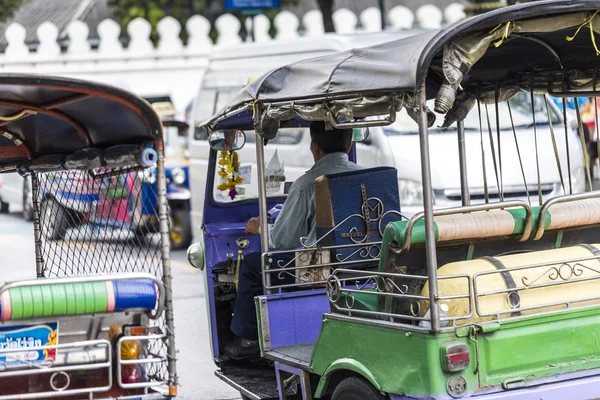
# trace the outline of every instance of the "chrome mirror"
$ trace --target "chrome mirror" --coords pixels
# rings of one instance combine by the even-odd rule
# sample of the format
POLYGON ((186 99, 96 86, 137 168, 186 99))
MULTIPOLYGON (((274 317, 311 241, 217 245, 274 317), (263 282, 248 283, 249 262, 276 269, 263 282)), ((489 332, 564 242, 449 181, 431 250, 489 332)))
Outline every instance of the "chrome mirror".
POLYGON ((244 132, 239 130, 228 130, 224 131, 216 131, 211 133, 209 137, 209 143, 211 148, 218 151, 228 150, 229 151, 233 151, 241 149, 245 145, 246 141, 246 136, 244 132))
POLYGON ((189 262, 193 267, 198 269, 203 270, 205 266, 205 258, 203 246, 199 243, 194 243, 187 249, 187 257, 189 262))

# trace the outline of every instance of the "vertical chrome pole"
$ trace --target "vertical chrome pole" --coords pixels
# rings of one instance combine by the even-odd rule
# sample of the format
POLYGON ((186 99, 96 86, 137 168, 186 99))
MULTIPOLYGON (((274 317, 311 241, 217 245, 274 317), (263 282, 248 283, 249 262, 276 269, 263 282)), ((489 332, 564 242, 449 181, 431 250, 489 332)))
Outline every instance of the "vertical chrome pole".
MULTIPOLYGON (((33 213, 34 235, 35 246, 36 268, 36 274, 38 278, 44 277, 43 257, 42 252, 41 229, 40 225, 41 223, 39 203, 39 182, 37 173, 31 173, 31 187, 32 193, 33 213)), ((28 179, 28 177, 24 177, 24 179, 28 179)))
POLYGON ((429 152, 428 133, 428 123, 427 114, 425 108, 426 98, 425 82, 419 92, 418 100, 419 104, 419 130, 423 192, 426 245, 426 255, 429 284, 429 291, 431 326, 431 332, 440 332, 439 310, 437 306, 438 291, 437 280, 437 259, 435 237, 433 213, 433 192, 431 182, 431 172, 429 152))
POLYGON ((459 156, 460 171, 461 191, 462 205, 466 206, 470 205, 470 197, 468 185, 467 166, 466 159, 465 136, 464 125, 464 121, 457 121, 458 144, 459 156))
POLYGON ((164 145, 162 141, 156 143, 158 155, 157 166, 157 186, 158 194, 159 230, 161 238, 161 253, 163 269, 163 276, 162 278, 165 289, 165 315, 167 343, 168 380, 169 392, 169 396, 175 396, 177 392, 176 349, 174 335, 174 310, 172 292, 172 276, 170 262, 170 245, 169 224, 168 205, 166 195, 166 179, 164 161, 164 145))
MULTIPOLYGON (((269 251, 269 241, 267 209, 267 200, 265 178, 264 140, 261 135, 257 133, 256 136, 256 151, 257 169, 258 191, 260 226, 261 252, 265 253, 269 251)), ((270 274, 267 273, 263 257, 263 284, 265 288, 270 286, 270 274)))

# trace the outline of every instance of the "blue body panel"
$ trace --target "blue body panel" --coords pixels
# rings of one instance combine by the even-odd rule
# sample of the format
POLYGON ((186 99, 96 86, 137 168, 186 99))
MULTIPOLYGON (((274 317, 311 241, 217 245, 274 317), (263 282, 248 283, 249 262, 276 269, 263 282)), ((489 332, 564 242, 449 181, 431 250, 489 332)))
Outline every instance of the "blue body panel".
MULTIPOLYGON (((205 249, 207 302, 213 353, 215 359, 219 358, 220 354, 218 338, 214 289, 214 278, 217 272, 226 269, 227 253, 233 253, 237 255, 236 239, 246 236, 244 230, 247 222, 250 218, 259 216, 259 207, 257 199, 228 203, 218 203, 214 201, 212 192, 216 161, 216 151, 211 150, 209 158, 209 165, 205 190, 205 198, 203 214, 204 232, 203 236, 205 249)), ((260 236, 247 236, 249 247, 242 253, 260 252, 260 236)), ((285 201, 285 197, 267 198, 267 210, 285 201)), ((348 156, 351 161, 356 162, 356 153, 354 144, 348 156)), ((304 308, 303 300, 281 303, 280 305, 296 303, 304 308)), ((282 337, 282 343, 291 339, 282 337)), ((319 322, 322 315, 318 315, 319 322)))

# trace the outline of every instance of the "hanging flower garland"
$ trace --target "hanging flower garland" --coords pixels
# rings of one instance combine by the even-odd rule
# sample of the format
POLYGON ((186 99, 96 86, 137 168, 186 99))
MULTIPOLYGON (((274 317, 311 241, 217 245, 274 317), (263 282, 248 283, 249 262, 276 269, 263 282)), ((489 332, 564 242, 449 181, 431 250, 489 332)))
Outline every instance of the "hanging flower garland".
POLYGON ((243 182, 243 178, 239 174, 239 154, 235 151, 230 151, 224 150, 220 152, 220 160, 218 161, 219 169, 218 174, 220 177, 220 184, 216 187, 220 191, 229 191, 228 195, 233 201, 238 194, 235 186, 243 182))

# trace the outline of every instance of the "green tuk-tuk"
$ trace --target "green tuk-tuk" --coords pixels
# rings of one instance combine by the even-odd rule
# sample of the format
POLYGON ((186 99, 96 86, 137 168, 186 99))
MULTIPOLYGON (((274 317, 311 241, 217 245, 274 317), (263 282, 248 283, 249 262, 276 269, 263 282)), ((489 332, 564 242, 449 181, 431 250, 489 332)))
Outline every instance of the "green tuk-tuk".
MULTIPOLYGON (((349 400, 478 398, 482 399, 592 399, 600 393, 599 321, 600 310, 600 193, 593 190, 588 164, 587 181, 589 192, 573 195, 569 160, 570 130, 565 117, 557 124, 550 117, 549 97, 596 96, 600 52, 595 39, 600 22, 600 1, 532 1, 461 21, 448 27, 371 47, 298 62, 276 69, 248 85, 221 111, 205 124, 215 145, 211 151, 204 214, 204 251, 198 243, 189 249, 190 263, 206 270, 208 310, 217 375, 251 399, 278 398, 349 400), (269 144, 287 129, 309 126, 312 121, 324 121, 331 128, 356 128, 365 131, 393 123, 398 112, 406 112, 419 127, 418 148, 392 149, 398 158, 405 152, 420 152, 423 211, 407 219, 402 216, 396 169, 383 167, 320 177, 314 183, 316 242, 304 238, 292 250, 273 250, 269 245, 269 210, 285 200, 285 191, 268 190, 274 182, 264 163, 269 144), (231 339, 229 323, 244 256, 261 251, 264 294, 254 298, 262 361, 238 361, 225 357, 223 349, 231 339), (255 142, 258 186, 256 198, 218 198, 219 157, 234 157, 245 136, 255 142), (429 138, 433 134, 452 136, 459 151, 458 163, 446 166, 460 175, 461 208, 435 209, 436 187, 430 164, 445 162, 443 154, 430 155, 429 138), (530 107, 532 120, 533 135, 549 135, 554 145, 547 149, 519 147, 512 108, 530 107), (483 176, 475 176, 466 161, 464 119, 469 112, 479 115, 483 176), (536 162, 541 151, 555 153, 561 194, 542 202, 545 173, 536 162), (509 172, 523 177, 526 201, 505 196, 503 181, 509 172), (246 219, 260 215, 260 236, 244 235, 246 219), (230 130, 239 130, 236 144, 224 150, 222 141, 230 130), (519 165, 503 165, 503 153, 518 152, 519 165), (537 165, 535 176, 526 176, 524 165, 537 165), (566 165, 562 161, 558 141, 567 147, 566 165), (511 121, 511 129, 501 128, 500 119, 511 121), (291 261, 281 262, 281 253, 291 261)), ((586 139, 578 116, 579 148, 586 149, 586 139)), ((352 150, 349 157, 361 164, 352 150)))

